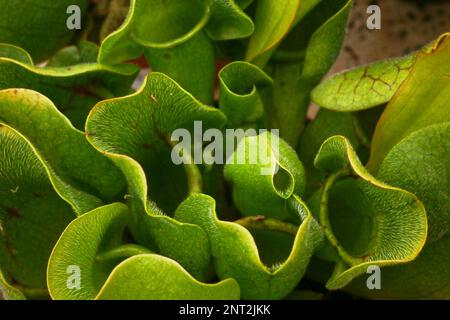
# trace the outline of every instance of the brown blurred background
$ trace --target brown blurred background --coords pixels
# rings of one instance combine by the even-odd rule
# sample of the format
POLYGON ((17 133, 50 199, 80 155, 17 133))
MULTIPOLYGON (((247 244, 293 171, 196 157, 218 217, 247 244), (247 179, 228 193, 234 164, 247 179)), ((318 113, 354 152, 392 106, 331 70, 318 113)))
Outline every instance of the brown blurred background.
POLYGON ((380 0, 376 1, 370 0, 355 0, 355 5, 350 19, 348 32, 346 41, 340 57, 331 73, 359 65, 390 57, 401 56, 417 49, 436 38, 441 34, 450 31, 450 0, 380 0), (380 30, 369 30, 366 26, 366 21, 369 16, 366 12, 368 6, 374 4, 379 5, 381 9, 382 25, 380 30))

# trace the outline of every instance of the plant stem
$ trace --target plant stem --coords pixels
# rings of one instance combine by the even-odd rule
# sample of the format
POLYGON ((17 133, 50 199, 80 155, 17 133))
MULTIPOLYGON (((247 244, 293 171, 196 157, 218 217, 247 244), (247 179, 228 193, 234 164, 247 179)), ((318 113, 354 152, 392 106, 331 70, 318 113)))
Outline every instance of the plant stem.
POLYGON ((95 257, 96 262, 102 262, 110 260, 119 259, 124 259, 135 255, 142 254, 146 254, 153 253, 153 252, 142 246, 134 244, 126 244, 121 246, 105 252, 98 255, 95 257))
POLYGON ((371 144, 370 139, 369 139, 361 126, 360 121, 355 115, 352 115, 352 119, 353 127, 355 131, 356 136, 361 145, 369 149, 371 148, 371 144))
MULTIPOLYGON (((187 177, 188 189, 190 194, 195 193, 201 193, 203 189, 203 180, 202 175, 198 167, 194 162, 194 160, 191 155, 191 154, 182 149, 180 154, 183 159, 182 163, 187 177)), ((174 147, 174 145, 171 141, 172 147, 174 147)))
POLYGON ((262 216, 255 216, 251 217, 246 217, 234 222, 248 229, 250 228, 262 230, 278 231, 281 232, 286 233, 295 237, 297 233, 299 227, 295 225, 278 220, 274 219, 267 219, 262 216))

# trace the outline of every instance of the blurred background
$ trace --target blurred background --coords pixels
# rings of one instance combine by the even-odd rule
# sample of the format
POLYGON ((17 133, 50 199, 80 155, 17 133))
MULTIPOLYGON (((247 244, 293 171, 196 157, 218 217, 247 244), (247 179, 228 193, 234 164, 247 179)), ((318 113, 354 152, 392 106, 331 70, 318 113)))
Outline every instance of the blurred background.
POLYGON ((404 55, 417 49, 436 38, 443 33, 450 32, 450 1, 444 0, 355 0, 355 5, 350 19, 347 37, 341 55, 331 73, 359 65, 382 59, 404 55), (370 30, 365 26, 369 15, 365 12, 370 5, 380 5, 382 22, 381 30, 370 30))

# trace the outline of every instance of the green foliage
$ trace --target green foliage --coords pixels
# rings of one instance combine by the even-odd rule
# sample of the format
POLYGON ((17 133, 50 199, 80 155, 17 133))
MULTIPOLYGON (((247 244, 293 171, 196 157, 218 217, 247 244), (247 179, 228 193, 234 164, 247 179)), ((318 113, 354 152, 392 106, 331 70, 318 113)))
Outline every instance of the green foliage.
POLYGON ((296 153, 290 146, 275 135, 267 133, 257 136, 244 138, 237 147, 234 155, 226 165, 224 171, 225 178, 232 186, 234 202, 236 206, 244 216, 256 216, 260 215, 273 218, 286 219, 291 216, 287 208, 287 200, 294 195, 303 196, 305 181, 303 165, 298 159, 296 153), (264 154, 259 154, 259 148, 262 148, 264 154), (257 161, 252 161, 253 157, 258 157, 257 161), (245 192, 250 189, 253 192, 245 192))
POLYGON ((239 299, 239 287, 234 279, 228 279, 215 284, 206 284, 198 282, 191 276, 178 264, 174 261, 165 257, 146 254, 148 255, 137 255, 126 260, 115 268, 97 297, 97 299, 104 300, 121 300, 125 299, 136 300, 235 300, 239 299), (133 281, 129 281, 128 274, 144 275, 140 278, 134 278, 133 281), (164 289, 170 287, 170 291, 164 289))
POLYGON ((346 25, 353 1, 339 1, 323 1, 315 6, 304 8, 308 2, 302 3, 299 14, 304 17, 286 37, 274 54, 274 60, 271 64, 273 69, 274 87, 270 110, 271 116, 269 123, 273 127, 280 129, 280 136, 288 142, 291 146, 296 147, 304 127, 304 121, 297 121, 305 118, 310 102, 310 93, 332 66, 340 51, 345 35, 346 25), (305 17, 302 9, 312 11, 305 17))
POLYGON ((271 78, 259 68, 251 64, 244 62, 233 62, 224 67, 219 74, 221 94, 219 104, 223 113, 227 116, 228 126, 232 127, 236 127, 257 122, 264 114, 264 100, 262 96, 262 91, 271 86, 273 82, 271 78))
MULTIPOLYGON (((305 272, 308 262, 321 239, 321 232, 317 223, 312 217, 304 203, 295 195, 289 201, 290 208, 301 221, 301 226, 297 229, 291 252, 285 261, 279 261, 273 265, 264 265, 259 258, 258 249, 249 231, 238 224, 219 220, 215 214, 215 204, 213 199, 205 195, 193 195, 180 205, 175 216, 181 220, 194 223, 202 227, 208 236, 215 268, 220 279, 232 278, 236 279, 241 289, 241 296, 245 299, 279 299, 285 297, 294 288, 305 272)), ((256 220, 251 223, 253 227, 261 222, 256 220)))
POLYGON ((418 57, 409 77, 405 81, 395 96, 390 102, 378 123, 374 134, 372 146, 372 154, 368 167, 375 172, 388 151, 404 138, 411 133, 427 126, 450 121, 450 113, 448 109, 448 100, 446 94, 450 89, 449 77, 450 67, 448 63, 448 54, 450 51, 450 42, 445 34, 438 40, 430 52, 422 52, 418 57), (426 108, 422 107, 426 104, 426 108))
POLYGON ((68 204, 60 198, 53 188, 46 171, 45 165, 25 137, 9 126, 0 126, 0 152, 2 160, 1 165, 1 171, 8 174, 1 174, 0 197, 2 236, 0 244, 0 256, 2 263, 2 270, 22 286, 38 288, 45 288, 46 284, 45 272, 49 256, 54 244, 65 227, 75 215, 68 204), (14 167, 21 167, 21 170, 14 170, 14 167))
MULTIPOLYGON (((446 34, 416 54, 408 75, 399 86, 378 121, 371 143, 370 159, 366 168, 376 174, 377 179, 408 192, 402 197, 407 200, 406 194, 412 192, 417 198, 407 202, 410 206, 423 207, 426 211, 426 233, 417 221, 422 214, 408 215, 410 222, 403 221, 399 227, 409 229, 417 245, 419 238, 427 237, 422 251, 419 245, 408 257, 404 256, 402 264, 383 270, 383 289, 376 292, 367 290, 364 276, 355 279, 346 289, 356 294, 372 298, 417 299, 432 298, 443 299, 448 298, 448 275, 449 265, 446 250, 448 251, 448 189, 448 175, 449 165, 448 161, 449 139, 448 122, 449 106, 446 102, 448 95, 448 70, 446 62, 450 55, 450 42, 446 34), (412 226, 420 227, 421 227, 413 231, 412 226), (413 261, 403 264, 415 257, 413 261)), ((360 244, 368 241, 367 234, 358 241, 353 232, 349 232, 349 225, 357 226, 358 233, 367 228, 378 229, 380 224, 370 222, 373 218, 355 216, 354 211, 360 201, 355 201, 356 195, 348 197, 353 186, 344 180, 335 188, 341 188, 334 197, 337 208, 332 210, 334 215, 344 210, 351 217, 334 219, 333 231, 337 234, 341 228, 341 239, 350 244, 360 244)), ((337 266, 333 278, 338 280, 328 284, 340 286, 339 275, 351 274, 351 270, 345 271, 345 263, 337 266)), ((320 257, 330 260, 335 260, 334 252, 322 247, 320 257)), ((332 83, 338 78, 330 78, 317 89, 319 93, 329 85, 329 89, 334 92, 332 83)), ((395 244, 407 243, 410 247, 414 241, 406 241, 406 233, 395 244)), ((353 258, 346 250, 339 253, 339 259, 353 258)), ((351 105, 332 105, 324 106, 338 109, 343 107, 352 109, 351 105)), ((365 200, 361 204, 366 212, 370 204, 365 200)), ((383 71, 388 75, 393 69, 386 67, 383 71)), ((392 93, 386 92, 386 103, 392 93)), ((394 207, 397 215, 401 212, 399 207, 394 207)), ((374 218, 380 215, 379 210, 375 210, 374 218)), ((381 62, 373 65, 385 65, 389 62, 381 62)), ((396 200, 394 205, 399 206, 402 201, 396 200)), ((398 59, 390 62, 398 66, 398 59)), ((355 97, 363 97, 358 90, 355 97)), ((382 205, 390 205, 386 199, 382 205)), ((390 262, 384 260, 380 265, 390 262)), ((348 73, 361 72, 357 70, 348 73)), ((408 56, 405 61, 412 59, 408 56)))
POLYGON ((414 259, 423 247, 427 233, 427 218, 424 206, 416 196, 404 190, 389 186, 371 176, 363 166, 347 139, 341 136, 336 136, 325 141, 318 153, 314 163, 316 167, 331 174, 327 179, 324 186, 320 191, 319 220, 330 243, 336 250, 340 258, 333 275, 327 283, 327 287, 334 289, 343 287, 360 274, 366 273, 368 266, 373 265, 387 266, 408 262, 414 259))
POLYGON ((98 49, 94 44, 82 43, 79 48, 73 47, 65 48, 54 56, 46 68, 34 66, 29 55, 20 48, 7 45, 0 45, 0 89, 19 88, 24 88, 37 91, 45 95, 53 101, 57 106, 72 122, 77 128, 82 129, 88 113, 93 106, 101 100, 128 94, 137 70, 134 66, 129 65, 107 66, 95 63, 98 49))
POLYGON ((344 290, 362 298, 450 298, 450 240, 449 83, 450 38, 445 34, 421 50, 404 57, 380 61, 322 79, 336 61, 343 42, 353 0, 116 0, 88 5, 88 1, 74 1, 86 16, 84 29, 76 34, 66 28, 67 1, 42 5, 36 1, 0 1, 0 15, 4 24, 0 42, 0 299, 277 299, 322 299, 324 295, 298 285, 314 278, 322 281, 322 290, 344 290), (366 284, 368 266, 381 266, 382 290, 369 290, 366 284), (143 63, 151 67, 142 83, 133 84, 143 63), (311 100, 323 108, 309 121, 306 116, 311 100), (335 269, 331 274, 312 267, 317 261, 335 269), (236 134, 228 141, 230 129, 236 134), (213 164, 203 160, 220 159, 213 164))
POLYGON ((34 60, 41 61, 48 58, 62 47, 68 44, 75 35, 75 30, 68 30, 66 23, 67 19, 66 10, 71 5, 76 5, 80 7, 82 14, 86 12, 89 2, 88 0, 62 0, 44 4, 39 0, 2 0, 0 3, 0 19, 2 22, 2 30, 0 33, 0 42, 12 44, 23 48, 30 53, 34 60))

